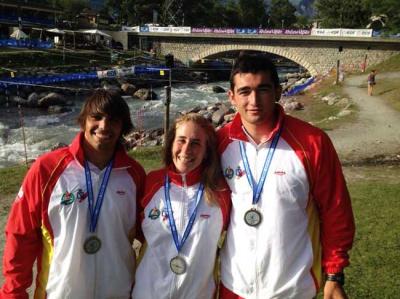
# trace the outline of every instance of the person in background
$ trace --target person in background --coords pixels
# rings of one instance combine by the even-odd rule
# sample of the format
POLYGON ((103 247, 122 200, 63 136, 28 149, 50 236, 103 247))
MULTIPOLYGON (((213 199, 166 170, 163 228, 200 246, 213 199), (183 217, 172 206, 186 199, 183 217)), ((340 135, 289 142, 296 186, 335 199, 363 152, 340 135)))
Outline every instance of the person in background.
POLYGON ((230 79, 229 99, 238 111, 232 122, 217 131, 222 168, 227 182, 232 192, 232 211, 225 244, 221 251, 221 279, 220 298, 225 299, 253 298, 312 299, 323 285, 323 272, 325 276, 324 298, 345 298, 343 269, 349 264, 348 250, 352 247, 355 228, 350 198, 337 154, 328 136, 321 130, 305 122, 285 114, 278 102, 281 96, 281 88, 275 65, 265 55, 244 53, 234 63, 230 79))
POLYGON ((0 293, 0 298, 24 299, 29 297, 26 290, 32 283, 32 270, 34 262, 37 261, 37 272, 35 298, 94 298, 129 298, 134 279, 135 263, 135 255, 132 246, 135 230, 137 207, 136 201, 141 197, 143 191, 145 172, 137 162, 128 156, 123 147, 122 137, 133 128, 128 105, 119 95, 100 89, 95 91, 84 103, 78 119, 81 130, 69 146, 40 156, 31 167, 12 206, 6 227, 6 242, 3 260, 3 272, 5 281, 0 293))
POLYGON ((146 192, 141 203, 142 230, 147 244, 143 257, 137 269, 132 297, 136 299, 163 298, 205 298, 209 299, 216 295, 216 284, 213 274, 220 236, 228 224, 230 208, 230 193, 220 172, 219 158, 216 149, 216 135, 213 127, 209 121, 197 114, 192 113, 183 116, 176 120, 169 132, 163 152, 164 168, 148 173, 146 180, 146 192))
POLYGON ((371 70, 370 74, 369 74, 367 79, 368 87, 368 95, 371 96, 373 95, 373 88, 376 83, 375 78, 376 74, 376 70, 371 70))

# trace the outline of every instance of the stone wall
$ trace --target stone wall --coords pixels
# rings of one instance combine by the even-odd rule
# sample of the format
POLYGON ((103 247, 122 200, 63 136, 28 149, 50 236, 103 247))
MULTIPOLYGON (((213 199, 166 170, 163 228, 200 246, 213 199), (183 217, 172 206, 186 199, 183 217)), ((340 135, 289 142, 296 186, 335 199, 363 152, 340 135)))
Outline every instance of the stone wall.
POLYGON ((375 39, 373 44, 362 42, 358 43, 354 41, 335 41, 313 40, 309 41, 301 40, 296 41, 284 39, 266 40, 268 39, 256 40, 248 40, 244 39, 232 40, 226 39, 170 38, 160 38, 157 40, 152 36, 153 44, 156 45, 156 52, 161 55, 172 53, 177 59, 186 64, 206 58, 212 55, 216 56, 220 53, 236 50, 257 50, 272 53, 289 59, 299 64, 309 71, 312 76, 323 75, 336 68, 338 59, 340 62, 341 68, 346 71, 357 71, 361 70, 367 55, 367 66, 375 65, 389 58, 393 55, 400 53, 400 43, 377 43, 375 39), (342 51, 339 53, 339 46, 342 46, 342 51))

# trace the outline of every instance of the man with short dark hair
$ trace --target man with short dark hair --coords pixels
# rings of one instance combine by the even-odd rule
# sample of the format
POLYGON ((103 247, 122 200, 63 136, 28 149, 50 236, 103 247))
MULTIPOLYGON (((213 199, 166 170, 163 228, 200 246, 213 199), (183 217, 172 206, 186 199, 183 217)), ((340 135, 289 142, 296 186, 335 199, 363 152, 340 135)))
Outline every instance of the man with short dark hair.
POLYGON ((29 298, 26 289, 32 284, 32 268, 36 259, 38 271, 36 281, 35 298, 129 298, 134 279, 135 257, 132 244, 135 233, 137 202, 143 191, 145 172, 141 166, 127 155, 122 144, 122 136, 130 131, 133 126, 130 118, 129 107, 119 95, 98 89, 84 103, 78 119, 82 131, 78 134, 69 147, 62 148, 39 157, 31 167, 13 204, 6 227, 6 243, 3 261, 3 270, 5 282, 0 292, 0 298, 29 298))
POLYGON ((344 279, 343 268, 349 264, 348 252, 351 248, 355 229, 350 199, 338 157, 330 140, 324 132, 302 121, 285 114, 278 102, 281 96, 281 88, 275 65, 265 56, 245 53, 236 60, 231 73, 231 87, 227 95, 238 112, 233 121, 218 131, 221 162, 226 180, 232 192, 232 209, 230 223, 224 247, 221 253, 221 279, 220 298, 225 299, 253 298, 310 299, 316 295, 322 283, 322 274, 325 273, 324 298, 347 298, 343 288, 344 279))

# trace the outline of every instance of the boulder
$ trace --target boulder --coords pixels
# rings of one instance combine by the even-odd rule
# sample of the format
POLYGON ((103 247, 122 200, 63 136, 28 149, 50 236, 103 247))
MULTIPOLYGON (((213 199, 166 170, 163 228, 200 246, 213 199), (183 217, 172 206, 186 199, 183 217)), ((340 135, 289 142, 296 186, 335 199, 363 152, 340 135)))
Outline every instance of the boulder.
POLYGON ((226 114, 224 117, 224 122, 226 123, 231 122, 236 114, 237 113, 233 113, 229 114, 226 114))
POLYGON ((121 86, 121 90, 127 95, 133 95, 137 89, 135 85, 128 83, 123 83, 121 86))
POLYGON ((21 105, 22 106, 27 107, 28 101, 25 99, 19 96, 12 96, 11 98, 11 102, 17 105, 21 105))
POLYGON ((226 92, 226 90, 220 86, 216 86, 218 85, 214 86, 213 85, 212 89, 214 93, 222 93, 226 92))
POLYGON ((118 86, 110 84, 106 82, 102 87, 106 90, 111 92, 114 93, 120 94, 121 90, 118 86))
POLYGON ((225 114, 226 114, 226 110, 224 109, 219 109, 214 112, 213 111, 212 117, 211 119, 213 124, 217 126, 221 124, 223 122, 225 114))
POLYGON ((335 98, 330 98, 327 102, 327 104, 331 106, 332 105, 334 105, 337 101, 337 99, 335 98))
POLYGON ((218 107, 214 106, 209 106, 206 108, 208 110, 206 111, 213 112, 215 111, 218 110, 218 107))
POLYGON ((68 112, 72 111, 71 110, 70 108, 63 106, 55 105, 51 105, 53 106, 49 106, 47 110, 49 113, 54 114, 68 112))
POLYGON ((154 100, 157 99, 157 94, 150 90, 146 88, 140 88, 142 89, 138 89, 133 95, 134 97, 144 101, 154 100))
POLYGON ((291 101, 293 102, 288 102, 283 105, 284 110, 287 111, 300 110, 304 109, 304 105, 303 104, 296 101, 291 101))
POLYGON ((346 107, 350 104, 350 100, 347 98, 343 98, 336 102, 336 105, 342 107, 346 107))
POLYGON ((343 117, 351 114, 352 112, 351 110, 347 110, 345 109, 341 111, 336 115, 339 117, 343 117))
POLYGON ((39 96, 36 92, 34 92, 29 95, 27 100, 30 106, 30 107, 34 107, 38 106, 39 96))
POLYGON ((159 139, 155 139, 153 140, 146 140, 143 145, 143 146, 147 147, 150 146, 150 147, 159 145, 161 144, 161 140, 159 139))
POLYGON ((212 121, 212 117, 213 113, 210 111, 204 110, 200 110, 202 111, 198 111, 200 112, 198 113, 206 119, 210 121, 212 121))
POLYGON ((203 109, 199 106, 195 106, 195 107, 191 109, 186 113, 197 113, 203 109))
POLYGON ((53 93, 50 93, 44 97, 39 99, 38 102, 38 106, 42 108, 47 108, 50 106, 55 106, 53 105, 60 106, 65 106, 66 104, 66 100, 64 96, 60 94, 52 92, 53 93))
POLYGON ((208 76, 207 77, 207 73, 203 72, 191 72, 190 75, 191 78, 196 81, 202 81, 200 82, 206 81, 208 76))

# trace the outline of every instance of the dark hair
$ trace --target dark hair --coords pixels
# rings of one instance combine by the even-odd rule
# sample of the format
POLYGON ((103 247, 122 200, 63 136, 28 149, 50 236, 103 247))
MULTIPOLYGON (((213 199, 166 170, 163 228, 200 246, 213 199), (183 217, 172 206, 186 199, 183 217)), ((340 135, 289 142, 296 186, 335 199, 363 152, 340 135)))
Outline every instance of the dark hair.
POLYGON ((122 121, 122 127, 121 134, 122 136, 127 134, 133 129, 133 125, 131 120, 129 107, 126 102, 118 93, 109 91, 102 89, 96 89, 86 100, 82 107, 79 115, 77 120, 79 125, 82 129, 85 127, 85 123, 88 116, 95 113, 103 113, 113 119, 118 119, 122 121))
POLYGON ((222 177, 219 159, 216 146, 217 144, 217 139, 215 130, 213 126, 209 121, 199 114, 193 113, 184 115, 177 119, 169 130, 162 153, 164 165, 167 166, 173 164, 172 151, 173 143, 176 136, 176 131, 179 126, 184 123, 190 122, 194 123, 203 129, 206 136, 206 146, 205 157, 202 162, 203 168, 201 176, 201 181, 205 187, 205 194, 207 203, 211 204, 215 204, 218 202, 214 192, 218 190, 218 185, 222 177))
POLYGON ((234 76, 239 73, 250 73, 255 74, 261 72, 269 72, 275 88, 279 86, 279 79, 277 69, 275 65, 265 54, 254 52, 247 52, 245 51, 240 53, 238 57, 235 61, 232 68, 230 76, 230 88, 233 92, 234 88, 234 76))

